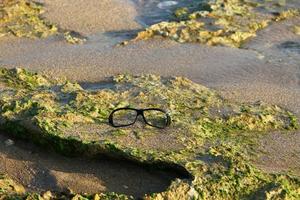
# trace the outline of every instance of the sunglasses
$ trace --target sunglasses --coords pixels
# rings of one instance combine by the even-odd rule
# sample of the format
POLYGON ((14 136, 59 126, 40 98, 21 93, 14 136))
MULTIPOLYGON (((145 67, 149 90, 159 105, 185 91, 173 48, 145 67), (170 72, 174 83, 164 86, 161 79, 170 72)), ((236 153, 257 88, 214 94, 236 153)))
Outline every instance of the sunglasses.
POLYGON ((124 108, 120 108, 113 111, 112 112, 109 117, 109 123, 114 127, 123 127, 132 125, 136 122, 139 115, 141 115, 145 123, 150 126, 158 128, 163 129, 170 125, 171 121, 171 118, 169 114, 165 111, 161 109, 155 108, 144 109, 124 108))

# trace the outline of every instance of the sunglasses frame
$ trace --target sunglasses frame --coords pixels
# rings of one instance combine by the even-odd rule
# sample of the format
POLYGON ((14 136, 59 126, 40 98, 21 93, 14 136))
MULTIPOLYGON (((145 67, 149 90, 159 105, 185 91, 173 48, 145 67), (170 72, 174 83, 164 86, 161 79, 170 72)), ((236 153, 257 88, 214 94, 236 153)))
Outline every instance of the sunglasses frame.
POLYGON ((116 128, 121 127, 125 127, 130 126, 136 123, 138 116, 140 115, 142 116, 145 123, 146 124, 148 125, 156 128, 163 129, 167 127, 171 124, 171 118, 170 116, 165 110, 157 108, 138 109, 133 108, 123 107, 125 108, 119 108, 112 111, 109 117, 109 124, 116 128), (134 121, 134 122, 131 123, 126 125, 115 125, 113 122, 113 117, 114 113, 119 111, 122 110, 132 110, 136 112, 136 117, 134 121), (166 118, 166 125, 163 127, 156 126, 151 124, 147 121, 145 115, 144 117, 144 112, 150 110, 163 112, 165 114, 166 118))

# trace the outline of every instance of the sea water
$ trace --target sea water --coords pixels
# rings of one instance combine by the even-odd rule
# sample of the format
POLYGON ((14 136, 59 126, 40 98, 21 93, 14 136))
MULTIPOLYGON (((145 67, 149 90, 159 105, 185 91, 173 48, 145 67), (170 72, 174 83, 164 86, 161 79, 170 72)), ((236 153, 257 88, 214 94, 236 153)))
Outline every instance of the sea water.
POLYGON ((205 2, 207 0, 132 0, 136 5, 137 9, 139 13, 138 22, 144 25, 148 26, 162 21, 166 21, 170 20, 174 17, 173 13, 177 8, 186 7, 190 9, 192 11, 196 9, 198 9, 197 8, 201 2, 205 2))

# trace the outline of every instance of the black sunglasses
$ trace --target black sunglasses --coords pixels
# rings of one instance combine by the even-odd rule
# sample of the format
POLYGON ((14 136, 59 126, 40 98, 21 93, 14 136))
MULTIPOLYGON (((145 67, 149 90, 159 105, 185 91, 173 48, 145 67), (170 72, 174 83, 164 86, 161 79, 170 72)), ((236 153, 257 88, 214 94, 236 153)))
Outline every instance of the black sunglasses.
POLYGON ((136 121, 139 115, 141 115, 142 116, 145 123, 150 126, 162 129, 165 128, 170 125, 171 121, 171 118, 169 114, 165 111, 161 109, 155 108, 142 109, 126 108, 120 108, 113 111, 112 112, 109 117, 109 123, 114 127, 123 127, 133 125, 136 121))

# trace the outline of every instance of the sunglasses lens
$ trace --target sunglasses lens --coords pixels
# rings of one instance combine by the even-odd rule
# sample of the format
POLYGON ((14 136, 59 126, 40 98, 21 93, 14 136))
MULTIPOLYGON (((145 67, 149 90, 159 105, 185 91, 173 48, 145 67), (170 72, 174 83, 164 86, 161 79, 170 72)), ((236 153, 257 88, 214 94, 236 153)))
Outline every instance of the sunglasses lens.
POLYGON ((127 109, 124 109, 116 111, 113 114, 113 124, 116 126, 123 126, 130 125, 134 123, 137 115, 137 112, 134 110, 127 109))
POLYGON ((168 124, 168 119, 167 114, 161 111, 155 110, 145 110, 144 112, 144 116, 148 124, 149 124, 156 127, 161 128, 165 128, 168 124))

